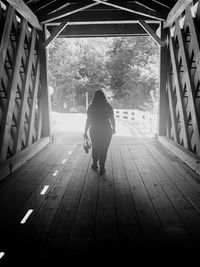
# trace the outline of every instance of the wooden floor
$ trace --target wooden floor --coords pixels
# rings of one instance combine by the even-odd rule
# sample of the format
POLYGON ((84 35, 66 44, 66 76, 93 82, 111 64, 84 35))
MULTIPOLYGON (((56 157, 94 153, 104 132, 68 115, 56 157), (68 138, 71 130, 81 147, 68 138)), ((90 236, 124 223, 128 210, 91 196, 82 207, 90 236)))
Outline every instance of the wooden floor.
POLYGON ((0 262, 12 266, 19 264, 30 267, 30 263, 54 263, 54 266, 68 266, 64 263, 95 260, 96 263, 108 257, 113 261, 132 259, 133 264, 136 258, 145 259, 163 257, 164 261, 175 256, 182 259, 186 256, 194 257, 199 254, 200 230, 200 177, 155 140, 143 134, 141 130, 133 127, 127 123, 123 123, 133 137, 114 136, 110 147, 106 164, 106 172, 102 177, 91 169, 91 153, 85 154, 82 145, 81 133, 57 133, 54 141, 13 174, 0 183, 0 251, 5 253, 0 262), (26 221, 21 221, 29 210, 29 216, 26 221))

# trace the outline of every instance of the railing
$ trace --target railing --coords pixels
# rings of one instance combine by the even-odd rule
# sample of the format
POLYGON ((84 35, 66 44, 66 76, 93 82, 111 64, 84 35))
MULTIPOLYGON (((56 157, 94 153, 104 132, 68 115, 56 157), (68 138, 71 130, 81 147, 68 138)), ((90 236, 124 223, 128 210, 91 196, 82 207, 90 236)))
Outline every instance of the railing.
POLYGON ((153 114, 149 112, 146 112, 138 110, 114 109, 114 114, 116 119, 126 120, 126 121, 138 123, 140 127, 144 128, 149 131, 155 133, 157 133, 157 114, 153 114))

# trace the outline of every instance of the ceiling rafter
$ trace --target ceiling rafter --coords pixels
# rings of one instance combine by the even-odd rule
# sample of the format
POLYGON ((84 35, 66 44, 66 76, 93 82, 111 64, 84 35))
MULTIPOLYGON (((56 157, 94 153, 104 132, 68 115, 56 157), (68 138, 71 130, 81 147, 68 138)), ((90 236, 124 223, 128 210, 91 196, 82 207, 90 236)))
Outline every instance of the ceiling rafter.
POLYGON ((40 21, 42 23, 47 23, 57 19, 71 15, 84 10, 94 6, 99 5, 99 3, 93 2, 91 4, 85 5, 86 4, 79 5, 75 7, 75 4, 73 9, 72 7, 70 11, 70 6, 67 7, 58 11, 53 13, 46 16, 41 16, 40 21))
POLYGON ((62 23, 58 26, 54 28, 53 32, 52 32, 47 40, 45 40, 45 41, 42 45, 45 49, 51 44, 60 33, 64 30, 68 23, 67 21, 66 23, 62 23))
MULTIPOLYGON (((126 23, 123 21, 132 21, 145 20, 145 21, 150 20, 148 17, 146 17, 136 14, 128 12, 118 9, 113 12, 113 10, 109 10, 109 9, 102 11, 100 11, 96 10, 92 12, 86 9, 84 12, 79 12, 74 14, 69 17, 64 17, 60 19, 52 21, 52 23, 59 23, 67 21, 68 18, 70 23, 75 21, 77 24, 86 22, 89 23, 89 22, 94 24, 97 21, 101 21, 101 25, 108 21, 112 22, 113 21, 118 21, 118 23, 126 23)), ((158 20, 154 20, 157 22, 158 24, 158 20)))
POLYGON ((168 15, 166 22, 164 24, 164 28, 170 27, 175 21, 182 13, 187 7, 188 6, 194 1, 192 0, 178 0, 177 2, 171 10, 168 15))
POLYGON ((152 2, 154 2, 169 9, 171 9, 174 4, 172 3, 171 5, 171 1, 167 0, 162 0, 162 2, 157 0, 152 0, 152 2))
POLYGON ((154 40, 159 46, 162 46, 166 44, 166 41, 162 40, 161 39, 151 27, 144 21, 138 20, 140 21, 138 21, 141 26, 154 40))
POLYGON ((146 7, 146 8, 151 10, 153 11, 157 11, 157 12, 165 15, 166 17, 166 13, 167 14, 169 10, 166 6, 160 5, 156 2, 152 1, 151 2, 144 0, 136 0, 135 3, 137 3, 139 5, 146 7))
POLYGON ((42 28, 39 22, 37 17, 28 6, 24 1, 20 0, 5 0, 11 5, 12 5, 15 10, 24 18, 34 27, 39 30, 42 30, 42 28))
POLYGON ((137 5, 133 3, 134 7, 135 8, 130 8, 125 5, 121 4, 116 4, 110 1, 94 0, 93 0, 94 2, 99 3, 113 7, 129 12, 138 14, 143 16, 150 17, 150 18, 162 21, 165 21, 165 18, 164 18, 158 13, 145 8, 146 7, 140 7, 137 5))
POLYGON ((40 9, 35 11, 35 13, 39 16, 43 14, 44 15, 48 15, 49 13, 59 11, 61 9, 66 8, 64 7, 68 6, 72 4, 70 2, 65 0, 60 0, 62 1, 51 2, 48 6, 47 4, 44 8, 40 8, 40 9))
POLYGON ((46 8, 46 7, 54 2, 54 3, 58 0, 41 0, 43 1, 39 1, 35 3, 31 2, 29 5, 29 6, 34 12, 41 9, 46 8))

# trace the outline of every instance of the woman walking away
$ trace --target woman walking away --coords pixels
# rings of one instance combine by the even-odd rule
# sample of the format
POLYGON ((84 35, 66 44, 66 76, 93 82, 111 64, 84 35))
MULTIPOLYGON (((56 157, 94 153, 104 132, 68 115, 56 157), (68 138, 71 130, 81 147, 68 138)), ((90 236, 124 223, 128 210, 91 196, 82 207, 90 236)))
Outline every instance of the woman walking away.
POLYGON ((90 137, 92 144, 92 153, 93 163, 91 167, 94 170, 98 170, 98 166, 97 164, 99 161, 100 169, 100 174, 103 174, 105 171, 105 164, 108 148, 111 142, 112 134, 115 134, 115 124, 114 113, 112 108, 109 103, 108 103, 104 94, 101 90, 97 90, 93 98, 92 102, 89 106, 87 112, 87 118, 85 126, 84 138, 88 139, 87 131, 89 130, 90 137))

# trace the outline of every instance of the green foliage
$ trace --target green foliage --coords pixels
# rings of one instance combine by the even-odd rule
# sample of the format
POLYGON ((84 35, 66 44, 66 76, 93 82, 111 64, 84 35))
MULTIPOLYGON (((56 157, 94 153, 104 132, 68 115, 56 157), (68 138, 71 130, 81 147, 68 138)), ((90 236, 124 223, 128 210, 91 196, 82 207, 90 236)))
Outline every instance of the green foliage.
POLYGON ((114 99, 113 104, 117 107, 139 109, 151 109, 153 106, 153 101, 152 94, 155 95, 158 84, 158 46, 154 43, 150 37, 137 37, 117 38, 113 40, 112 48, 109 52, 110 56, 110 59, 108 63, 108 67, 110 74, 111 80, 110 84, 113 92, 113 97, 114 99))
POLYGON ((63 110, 64 103, 68 110, 72 107, 79 105, 85 106, 85 92, 88 92, 90 102, 95 91, 102 88, 108 96, 112 104, 116 108, 131 108, 148 109, 152 108, 153 102, 156 98, 156 91, 158 84, 158 47, 149 37, 128 37, 124 38, 120 37, 118 38, 102 38, 80 39, 56 39, 51 45, 49 51, 49 83, 54 89, 54 93, 52 96, 52 105, 54 110, 63 110))

